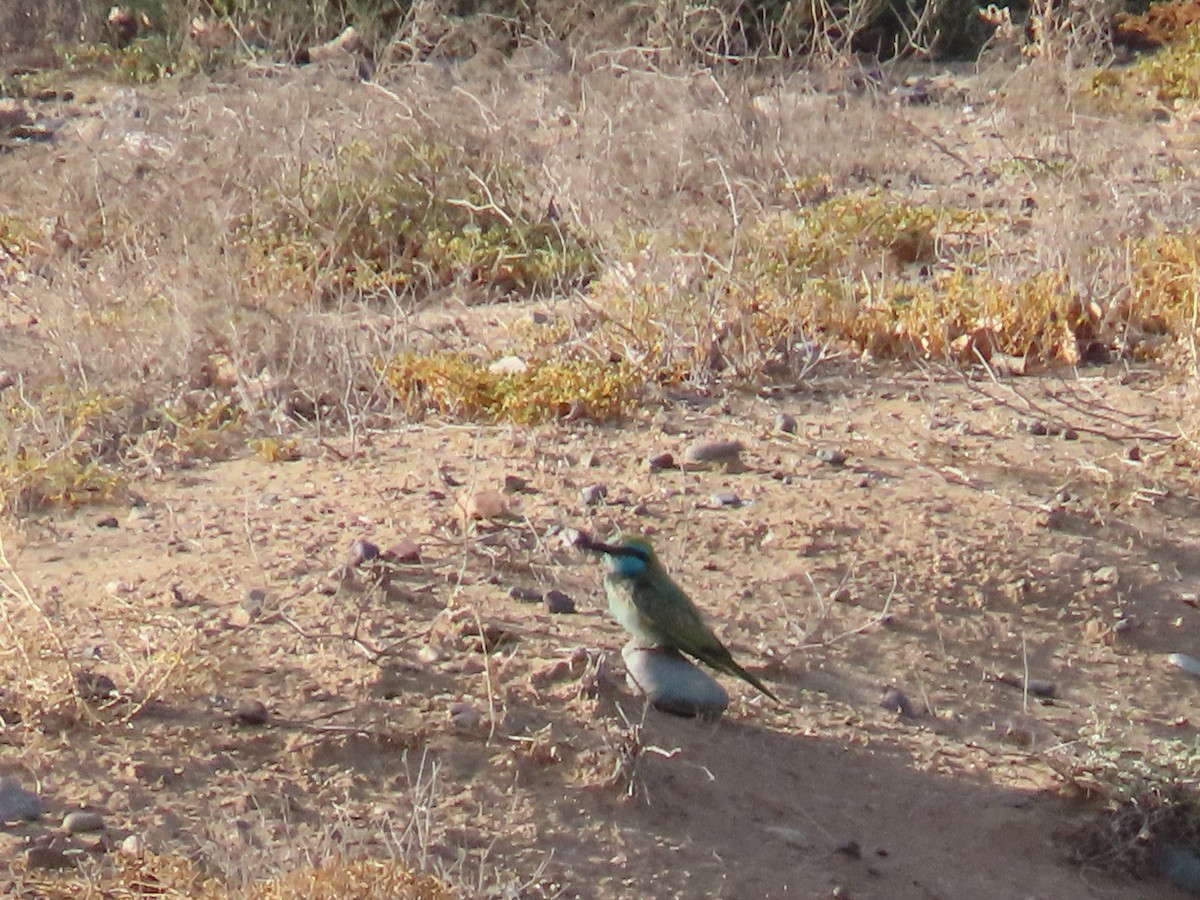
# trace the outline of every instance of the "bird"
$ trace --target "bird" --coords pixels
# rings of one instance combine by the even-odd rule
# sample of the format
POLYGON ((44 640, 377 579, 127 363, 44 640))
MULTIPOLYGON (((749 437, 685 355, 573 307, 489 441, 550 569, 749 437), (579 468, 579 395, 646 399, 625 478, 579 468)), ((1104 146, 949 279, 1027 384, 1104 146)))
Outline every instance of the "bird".
POLYGON ((622 626, 642 645, 674 650, 691 656, 716 670, 742 679, 777 703, 782 702, 763 682, 736 662, 727 648, 706 623, 700 610, 665 570, 647 539, 639 535, 620 536, 615 543, 604 543, 581 534, 576 544, 584 549, 604 555, 606 563, 605 589, 610 611, 622 626))

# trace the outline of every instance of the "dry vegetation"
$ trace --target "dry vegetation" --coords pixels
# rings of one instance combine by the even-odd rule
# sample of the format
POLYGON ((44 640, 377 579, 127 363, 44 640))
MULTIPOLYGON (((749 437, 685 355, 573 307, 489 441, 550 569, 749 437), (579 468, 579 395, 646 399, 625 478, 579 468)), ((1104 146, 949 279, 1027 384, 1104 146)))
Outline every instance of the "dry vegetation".
MULTIPOLYGON (((1193 23, 1126 19, 1121 28, 1151 30, 1166 49, 1119 67, 1095 67, 1108 49, 1096 5, 1036 3, 1024 22, 996 11, 980 63, 867 62, 849 53, 854 40, 879 40, 877 4, 853 4, 833 28, 785 13, 748 19, 745 5, 646 4, 621 25, 637 44, 604 46, 605 20, 582 37, 565 14, 454 17, 433 3, 357 20, 367 46, 308 66, 292 65, 347 21, 319 3, 307 19, 265 21, 252 4, 138 4, 134 35, 116 41, 95 15, 80 25, 89 42, 57 47, 47 63, 3 72, 6 194, 0 207, 0 404, 0 502, 9 543, 30 548, 87 504, 143 508, 148 491, 171 492, 171 552, 242 514, 255 567, 264 539, 291 539, 306 562, 346 531, 287 532, 255 524, 244 492, 190 526, 188 472, 205 466, 360 461, 383 433, 419 434, 423 423, 499 427, 456 442, 432 427, 410 474, 424 490, 452 462, 527 447, 526 425, 566 448, 627 439, 649 454, 658 424, 687 393, 741 410, 762 398, 801 393, 828 366, 862 380, 919 377, 993 387, 1012 374, 1072 377, 1094 365, 1117 391, 1150 363, 1157 384, 1179 391, 1177 433, 1147 416, 1114 414, 1094 431, 1155 444, 1164 473, 1150 486, 1094 478, 1100 519, 1159 493, 1186 494, 1198 458, 1192 440, 1200 279, 1192 126, 1200 103, 1200 32, 1193 23), (52 127, 53 141, 26 139, 19 128, 52 127), (807 67, 779 55, 804 48, 807 67)), ((445 801, 428 748, 444 748, 450 677, 420 687, 402 667, 400 685, 425 697, 400 714, 366 703, 340 731, 290 710, 292 734, 235 751, 337 773, 310 785, 285 764, 265 797, 237 807, 239 844, 210 822, 155 856, 91 855, 78 874, 16 873, 7 885, 30 896, 139 895, 297 897, 581 894, 590 890, 521 856, 543 809, 517 790, 474 786, 445 801), (475 806, 494 835, 429 822, 436 808, 475 806), (381 785, 405 804, 378 812, 364 798, 381 785), (317 823, 304 819, 300 795, 330 804, 317 823), (285 838, 272 831, 276 807, 299 818, 285 838)), ((436 549, 419 574, 374 571, 339 608, 307 583, 267 620, 312 658, 311 681, 384 678, 417 619, 426 643, 477 659, 487 707, 457 774, 488 767, 508 777, 636 796, 649 757, 670 759, 611 698, 611 662, 591 649, 533 662, 501 651, 511 638, 462 584, 511 576, 514 556, 542 583, 572 578, 528 510, 499 531, 454 511, 411 524, 436 549), (547 724, 526 711, 548 702, 559 718, 547 724)), ((20 561, 0 555, 0 736, 16 748, 15 775, 36 755, 114 742, 161 707, 225 722, 223 685, 252 673, 253 641, 202 621, 203 596, 178 587, 172 567, 143 572, 135 584, 94 573, 86 600, 25 576, 20 561), (105 668, 121 687, 110 697, 88 689, 93 668, 105 668), (88 645, 111 648, 100 667, 88 645)), ((1115 702, 1068 722, 1080 735, 1005 761, 1108 804, 1071 838, 1078 861, 1147 875, 1155 846, 1194 837, 1195 742, 1140 731, 1134 753, 1115 702)), ((835 602, 854 567, 841 561, 809 578, 820 604, 810 620, 754 635, 773 677, 795 672, 794 653, 837 661, 833 644, 885 621, 835 602)), ((900 30, 924 49, 974 33, 977 23, 949 27, 950 3, 900 30)), ((836 703, 804 724, 779 711, 778 731, 857 740, 836 703)), ((165 784, 191 738, 172 731, 158 760, 132 742, 133 766, 161 765, 165 784)), ((1092 664, 1117 640, 1079 612, 1092 664)), ((416 495, 406 478, 373 520, 391 525, 390 501, 416 495)), ((725 536, 749 549, 767 533, 746 526, 725 536)), ((988 653, 987 624, 955 652, 988 653)), ((839 528, 818 508, 785 523, 802 531, 811 520, 839 528)), ((594 883, 596 895, 621 896, 621 884, 594 883)), ((279 475, 306 504, 316 492, 279 475)), ((906 562, 936 572, 937 555, 906 562)))

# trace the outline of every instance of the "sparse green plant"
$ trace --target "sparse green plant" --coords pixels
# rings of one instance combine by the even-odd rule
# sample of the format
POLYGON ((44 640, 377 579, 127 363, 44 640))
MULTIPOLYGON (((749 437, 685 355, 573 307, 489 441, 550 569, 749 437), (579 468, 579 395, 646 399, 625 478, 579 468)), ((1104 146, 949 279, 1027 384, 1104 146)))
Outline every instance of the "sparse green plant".
POLYGON ((488 295, 528 297, 584 284, 598 271, 597 257, 586 243, 551 219, 536 220, 524 211, 524 189, 517 171, 504 163, 481 161, 476 151, 427 142, 405 142, 384 151, 361 142, 341 147, 328 162, 304 170, 298 184, 277 192, 269 210, 243 228, 254 268, 287 284, 311 284, 324 298, 399 296, 417 299, 431 291, 453 284, 479 289, 488 295))
POLYGON ((464 419, 533 423, 556 418, 581 418, 603 421, 619 418, 628 411, 640 381, 633 370, 625 363, 599 363, 591 360, 531 361, 511 370, 488 365, 457 353, 420 354, 407 352, 386 363, 385 381, 408 414, 421 417, 431 410, 464 419))

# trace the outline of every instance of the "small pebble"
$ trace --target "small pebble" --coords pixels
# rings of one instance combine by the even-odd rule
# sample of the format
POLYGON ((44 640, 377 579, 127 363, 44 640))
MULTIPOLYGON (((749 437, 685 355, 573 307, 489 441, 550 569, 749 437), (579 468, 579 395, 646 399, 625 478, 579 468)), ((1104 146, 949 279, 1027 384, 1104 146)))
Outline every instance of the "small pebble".
POLYGON ((904 718, 913 719, 918 718, 917 712, 904 692, 894 688, 887 691, 878 704, 881 708, 898 714, 904 718))
POLYGON ((1169 663, 1194 676, 1200 677, 1200 661, 1189 655, 1179 652, 1170 654, 1167 658, 1169 663))
POLYGON ((253 699, 243 699, 238 701, 233 713, 234 722, 241 725, 254 726, 261 726, 267 722, 269 713, 267 707, 260 701, 253 699))
POLYGON ((583 488, 580 492, 580 499, 582 504, 586 506, 593 506, 598 504, 606 498, 608 494, 608 489, 606 485, 602 483, 598 483, 583 488))
POLYGON ((797 420, 792 416, 785 413, 779 413, 775 419, 775 430, 780 433, 791 434, 795 433, 797 429, 797 420))
POLYGON ((469 497, 465 505, 465 511, 468 517, 474 519, 493 519, 507 516, 509 512, 508 504, 501 492, 494 490, 485 490, 476 492, 469 497))
POLYGON ((521 602, 535 603, 543 601, 543 594, 540 590, 523 586, 512 586, 509 591, 510 597, 521 602))
POLYGON ((737 463, 744 448, 740 442, 728 440, 718 441, 697 441, 687 447, 684 454, 685 461, 689 463, 716 463, 728 466, 737 463))
POLYGON ((1074 441, 1078 440, 1079 436, 1078 432, 1074 428, 1066 427, 1061 434, 1065 441, 1074 441))
POLYGON ((354 540, 351 544, 348 562, 348 566, 357 566, 364 562, 372 560, 376 558, 380 555, 380 548, 375 544, 363 538, 359 538, 354 540))
POLYGON ((119 852, 123 855, 135 858, 140 858, 145 855, 146 845, 145 840, 139 835, 135 834, 131 834, 122 840, 118 847, 119 852))
POLYGON ((826 448, 821 448, 816 453, 816 458, 820 461, 833 466, 840 466, 844 465, 848 458, 846 454, 839 450, 826 448))
POLYGON ((676 463, 673 454, 669 452, 664 452, 655 455, 647 459, 647 466, 650 471, 657 471, 676 468, 676 463))
POLYGON ((3 779, 0 783, 0 823, 20 821, 35 821, 45 812, 45 805, 40 796, 23 788, 13 780, 3 779))
POLYGON ((548 612, 554 614, 573 614, 576 610, 576 606, 574 600, 568 595, 563 592, 555 589, 546 592, 544 599, 545 606, 548 612))
POLYGON ((742 502, 740 498, 736 493, 729 491, 722 491, 713 494, 711 498, 711 502, 718 507, 740 506, 742 502))
POLYGON ((71 834, 76 834, 100 831, 105 828, 104 818, 99 813, 83 810, 77 810, 67 814, 62 823, 62 829, 71 834))
POLYGON ((247 591, 240 604, 240 608, 248 617, 252 621, 256 619, 261 615, 266 599, 266 593, 264 589, 260 588, 252 588, 247 591))
POLYGON ((75 869, 75 863, 63 850, 53 847, 32 847, 25 852, 26 867, 30 869, 41 869, 45 870, 60 869, 75 869))
POLYGON ((114 516, 109 515, 99 519, 96 524, 98 528, 118 528, 119 524, 118 519, 114 516))
POLYGON ((80 671, 76 677, 76 687, 80 698, 86 701, 94 701, 110 699, 118 695, 117 689, 113 680, 105 675, 88 671, 80 671))
POLYGON ((123 581, 114 581, 106 583, 105 588, 106 592, 113 596, 117 596, 131 593, 136 590, 135 586, 129 582, 123 581))
POLYGON ((1131 461, 1136 462, 1142 460, 1142 452, 1139 446, 1133 445, 1127 452, 1127 458, 1131 461))
POLYGON ((268 508, 278 504, 280 497, 278 493, 274 492, 265 492, 258 497, 257 505, 261 508, 268 508))
POLYGON ((401 563, 417 563, 421 561, 420 545, 410 538, 404 538, 388 547, 384 554, 387 559, 401 563))
POLYGON ((1019 429, 1035 436, 1044 436, 1048 434, 1049 429, 1046 423, 1039 419, 1030 419, 1022 421, 1019 425, 1019 429))
POLYGON ((470 730, 475 728, 481 720, 481 715, 470 703, 459 702, 451 705, 449 709, 450 721, 455 728, 461 730, 470 730))
POLYGON ((506 474, 504 478, 504 491, 507 493, 518 493, 526 490, 528 486, 528 480, 520 476, 510 474, 506 474))

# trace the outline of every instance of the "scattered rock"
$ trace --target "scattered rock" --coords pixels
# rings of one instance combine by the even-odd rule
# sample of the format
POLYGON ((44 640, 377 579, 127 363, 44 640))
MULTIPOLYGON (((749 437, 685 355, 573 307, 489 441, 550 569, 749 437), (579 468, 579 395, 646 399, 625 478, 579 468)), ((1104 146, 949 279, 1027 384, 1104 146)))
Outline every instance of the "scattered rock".
POLYGON ((51 846, 30 847, 25 854, 26 866, 30 869, 52 870, 57 869, 72 869, 76 867, 72 858, 59 848, 51 846))
POLYGON ((1056 692, 1056 685, 1052 680, 1037 678, 1031 678, 1025 679, 1018 675, 1010 673, 999 673, 993 677, 993 681, 1027 692, 1032 695, 1047 698, 1053 697, 1056 692))
POLYGON ((632 689, 646 695, 653 706, 661 711, 681 716, 713 718, 722 714, 728 705, 728 694, 720 684, 676 651, 660 648, 644 648, 630 641, 621 651, 628 671, 627 679, 632 689))
POLYGON ((123 581, 114 581, 106 583, 105 588, 106 592, 112 596, 118 596, 132 593, 136 590, 136 586, 129 582, 123 581))
POLYGON ((14 781, 4 778, 0 783, 0 823, 20 821, 35 821, 45 812, 45 805, 40 796, 23 788, 14 781))
POLYGON ((359 538, 352 541, 347 565, 353 567, 359 566, 364 562, 372 560, 380 556, 380 548, 375 544, 363 538, 359 538))
POLYGON ((1036 436, 1046 436, 1049 432, 1049 426, 1043 420, 1037 419, 1022 420, 1018 424, 1018 430, 1036 436))
POLYGON ((458 702, 451 705, 449 709, 449 717, 452 724, 456 729, 465 731, 472 730, 478 726, 481 720, 481 715, 471 704, 464 702, 458 702))
POLYGON ((258 497, 257 505, 261 508, 267 508, 275 506, 279 503, 280 497, 278 493, 274 492, 265 492, 258 497))
POLYGON ((606 498, 608 494, 608 489, 606 485, 602 483, 597 483, 583 488, 580 492, 580 499, 582 504, 586 506, 593 506, 598 504, 606 498))
POLYGON ((669 452, 663 452, 647 458, 647 466, 650 471, 660 471, 666 469, 673 469, 677 467, 673 454, 669 452))
POLYGON ((1127 458, 1131 461, 1137 462, 1142 460, 1142 451, 1138 445, 1131 446, 1127 452, 1127 458))
POLYGON ((1075 441, 1079 439, 1079 434, 1075 429, 1068 427, 1062 431, 1062 438, 1067 441, 1075 441))
POLYGON ((119 521, 115 516, 109 515, 97 520, 96 525, 100 528, 119 528, 119 521))
POLYGON ((1167 658, 1168 662, 1173 665, 1194 676, 1200 677, 1200 661, 1189 655, 1177 652, 1170 654, 1167 658))
POLYGON ((537 603, 543 601, 543 594, 540 590, 523 586, 512 586, 509 591, 509 596, 513 599, 523 602, 532 603, 537 603))
POLYGON ((144 839, 140 835, 134 834, 130 834, 122 840, 118 847, 119 852, 123 855, 134 858, 140 858, 144 856, 146 849, 146 844, 144 839))
POLYGON ((385 558, 391 561, 401 563, 419 563, 421 559, 420 546, 413 540, 409 538, 404 538, 388 547, 384 554, 385 558))
POLYGON ((80 671, 76 677, 76 688, 80 698, 86 701, 100 701, 114 698, 118 696, 117 687, 111 678, 102 674, 89 671, 80 671))
POLYGON ((843 466, 846 462, 848 458, 846 454, 839 450, 827 448, 821 448, 816 453, 816 458, 822 462, 832 466, 843 466))
POLYGON ((476 492, 467 499, 464 508, 467 516, 472 519, 492 519, 504 517, 509 514, 509 506, 503 494, 497 490, 488 489, 476 492))
POLYGON ((734 507, 741 506, 743 502, 737 494, 731 491, 720 491, 712 495, 710 499, 713 505, 719 507, 734 507))
POLYGON ((716 465, 723 468, 727 471, 738 471, 741 467, 740 455, 745 448, 739 441, 723 440, 717 441, 698 441, 693 443, 686 448, 684 455, 684 461, 691 464, 708 465, 716 465))
POLYGON ((563 592, 556 589, 552 589, 547 591, 544 597, 545 609, 552 614, 571 614, 576 612, 576 606, 574 600, 568 595, 563 592))
POLYGON ((899 714, 902 718, 913 719, 918 718, 919 714, 913 706, 906 694, 898 689, 893 688, 887 691, 879 702, 879 706, 884 709, 899 714))
POLYGON ((67 814, 62 823, 62 829, 70 834, 79 834, 100 831, 105 828, 103 816, 95 812, 84 810, 77 810, 67 814))
POLYGON ((269 715, 267 707, 261 701, 254 699, 243 699, 238 701, 232 715, 233 720, 236 724, 250 726, 260 726, 266 724, 269 715))
POLYGON ((780 413, 775 417, 774 427, 777 432, 788 434, 794 434, 797 429, 797 420, 792 416, 785 413, 780 413))
POLYGON ((528 487, 528 480, 520 476, 510 474, 506 474, 504 478, 504 487, 503 489, 505 493, 519 493, 525 491, 528 487))

